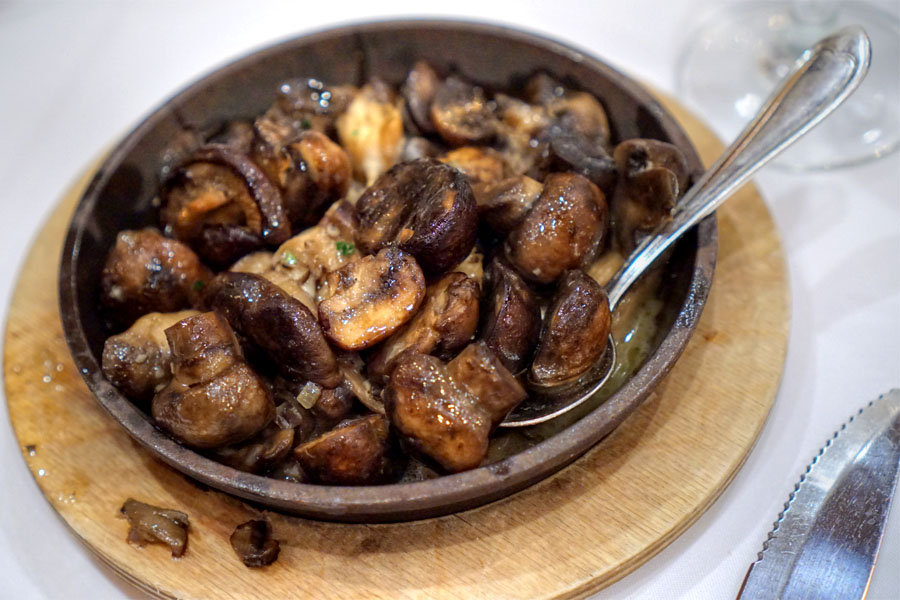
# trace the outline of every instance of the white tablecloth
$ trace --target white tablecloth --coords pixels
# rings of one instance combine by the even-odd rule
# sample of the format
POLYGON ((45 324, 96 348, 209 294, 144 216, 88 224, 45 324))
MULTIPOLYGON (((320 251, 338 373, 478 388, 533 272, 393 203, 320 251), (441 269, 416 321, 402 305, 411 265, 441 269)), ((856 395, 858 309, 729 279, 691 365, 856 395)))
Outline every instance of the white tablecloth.
MULTIPOLYGON (((375 17, 414 15, 460 16, 510 24, 569 41, 665 91, 673 92, 676 53, 701 15, 718 3, 708 1, 547 2, 457 2, 432 8, 424 2, 373 3, 339 2, 53 2, 0 0, 0 204, 4 211, 0 275, 3 321, 25 252, 62 194, 88 164, 159 103, 211 67, 276 40, 332 24, 375 17)), ((753 452, 728 489, 693 526, 644 566, 598 594, 597 598, 732 599, 775 517, 806 464, 836 428, 863 403, 900 384, 900 165, 897 154, 868 165, 824 174, 798 175, 767 168, 756 180, 775 217, 787 254, 793 313, 787 361, 774 409, 753 452)), ((17 599, 142 597, 92 557, 45 501, 23 462, 5 409, 0 416, 0 597, 17 599)), ((869 599, 900 598, 900 519, 894 509, 869 599)), ((880 5, 897 14, 897 3, 887 0, 880 5)))

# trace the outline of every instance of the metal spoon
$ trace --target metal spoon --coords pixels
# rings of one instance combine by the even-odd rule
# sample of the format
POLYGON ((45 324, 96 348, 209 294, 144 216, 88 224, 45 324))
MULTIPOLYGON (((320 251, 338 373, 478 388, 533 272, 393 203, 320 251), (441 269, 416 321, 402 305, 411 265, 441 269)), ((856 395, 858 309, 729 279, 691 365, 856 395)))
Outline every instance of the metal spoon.
MULTIPOLYGON (((664 251, 687 231, 713 212, 743 184, 750 176, 824 119, 858 87, 868 70, 871 53, 869 39, 861 27, 851 26, 840 30, 804 52, 791 72, 736 140, 688 191, 673 211, 673 218, 642 241, 607 285, 610 309, 614 310, 625 292, 664 251)), ((615 345, 611 335, 606 350, 597 364, 573 383, 529 389, 529 398, 507 416, 501 427, 521 427, 548 421, 578 406, 599 390, 610 377, 616 362, 615 345)))

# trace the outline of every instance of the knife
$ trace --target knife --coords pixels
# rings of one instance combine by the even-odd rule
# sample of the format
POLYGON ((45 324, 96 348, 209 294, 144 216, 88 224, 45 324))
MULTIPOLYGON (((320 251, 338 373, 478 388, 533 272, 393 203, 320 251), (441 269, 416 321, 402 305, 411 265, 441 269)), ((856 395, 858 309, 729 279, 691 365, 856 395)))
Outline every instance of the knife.
POLYGON ((739 600, 760 600, 813 598, 846 600, 864 598, 870 581, 900 469, 900 390, 894 389, 865 406, 836 432, 815 457, 795 486, 755 562, 750 566, 738 596, 739 600))

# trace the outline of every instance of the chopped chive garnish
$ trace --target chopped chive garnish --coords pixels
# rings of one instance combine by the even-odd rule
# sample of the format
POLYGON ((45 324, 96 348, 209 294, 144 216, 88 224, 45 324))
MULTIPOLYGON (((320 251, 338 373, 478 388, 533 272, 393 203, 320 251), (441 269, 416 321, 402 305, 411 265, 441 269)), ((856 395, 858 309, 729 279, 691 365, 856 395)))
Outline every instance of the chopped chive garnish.
POLYGON ((290 251, 285 251, 281 257, 281 261, 283 265, 287 267, 291 267, 296 265, 298 261, 297 257, 290 251))
POLYGON ((337 241, 336 244, 337 249, 341 255, 346 256, 351 254, 355 251, 355 247, 353 243, 349 242, 341 241, 337 241))
POLYGON ((193 283, 193 289, 194 291, 198 291, 200 290, 204 287, 205 283, 200 280, 198 280, 193 283))

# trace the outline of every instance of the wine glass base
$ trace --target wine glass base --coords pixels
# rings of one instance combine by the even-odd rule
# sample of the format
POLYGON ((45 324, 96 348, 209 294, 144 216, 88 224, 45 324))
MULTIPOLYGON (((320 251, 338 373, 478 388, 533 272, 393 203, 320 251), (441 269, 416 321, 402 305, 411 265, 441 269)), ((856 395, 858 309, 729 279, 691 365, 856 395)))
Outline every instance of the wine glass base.
POLYGON ((734 139, 767 99, 781 78, 787 74, 804 49, 842 27, 853 24, 862 26, 871 39, 872 59, 868 75, 853 95, 829 117, 776 159, 773 164, 783 168, 801 171, 830 169, 864 163, 889 154, 900 146, 900 25, 897 18, 879 9, 860 2, 785 2, 750 3, 733 5, 715 14, 698 29, 687 42, 678 61, 676 83, 679 96, 726 139, 734 139))

